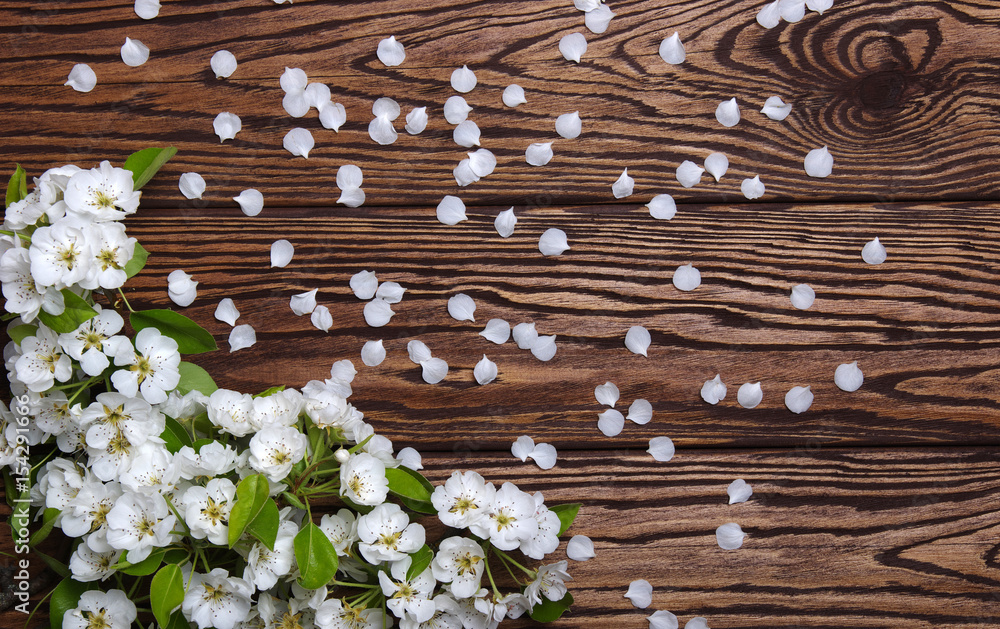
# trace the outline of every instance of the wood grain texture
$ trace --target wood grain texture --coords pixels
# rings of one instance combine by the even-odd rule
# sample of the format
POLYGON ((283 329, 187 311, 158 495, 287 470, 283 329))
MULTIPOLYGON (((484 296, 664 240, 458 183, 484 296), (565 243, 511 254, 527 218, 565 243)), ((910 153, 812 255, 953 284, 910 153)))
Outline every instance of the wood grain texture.
POLYGON ((766 31, 753 21, 760 2, 682 2, 659 0, 615 3, 610 30, 599 36, 583 29, 583 16, 564 0, 526 3, 473 2, 299 2, 281 7, 265 2, 168 3, 156 21, 138 21, 129 2, 47 3, 43 9, 10 2, 0 19, 0 80, 13 88, 0 95, 0 110, 6 111, 0 159, 38 170, 55 162, 118 158, 149 144, 175 144, 181 154, 151 186, 150 202, 167 206, 178 198, 174 183, 181 172, 200 171, 209 181, 208 203, 223 206, 244 187, 262 187, 273 205, 328 205, 335 199, 334 174, 342 163, 362 166, 370 205, 435 205, 444 194, 459 193, 469 205, 501 205, 540 195, 560 203, 613 203, 610 187, 625 166, 637 181, 635 200, 666 191, 686 202, 743 202, 739 181, 759 174, 767 187, 766 201, 828 200, 998 199, 992 164, 1000 155, 996 116, 1000 10, 991 4, 967 2, 845 2, 826 14, 766 31), (480 85, 467 96, 487 147, 499 157, 496 173, 460 190, 451 172, 467 151, 454 144, 440 108, 453 91, 447 83, 452 70, 464 63, 477 70, 480 85), (315 114, 295 120, 283 112, 277 78, 285 66, 304 68, 313 80, 329 83, 349 114, 339 134, 321 128, 315 114), (432 116, 428 131, 380 148, 367 135, 371 103, 382 95, 398 99, 404 110, 427 105, 432 116), (673 174, 681 160, 701 161, 713 150, 728 154, 731 172, 722 182, 681 189, 673 174), (298 125, 313 130, 317 144, 308 161, 290 156, 280 145, 285 132, 298 125), (833 175, 823 180, 806 177, 801 163, 807 151, 827 144, 836 159, 833 175), (407 44, 408 58, 400 68, 385 68, 374 56, 377 41, 392 33, 407 44), (86 61, 98 71, 99 87, 84 95, 61 85, 73 63, 86 61), (150 62, 138 69, 123 65, 117 52, 126 35, 143 40, 154 50, 150 62), (212 51, 225 47, 234 51, 242 63, 232 79, 218 82, 207 67, 212 51), (557 49, 559 38, 572 31, 585 31, 591 44, 580 65, 563 60, 557 49), (657 55, 658 42, 677 29, 689 50, 686 64, 668 67, 657 55), (239 113, 245 127, 236 140, 219 144, 211 122, 221 110, 239 113), (562 140, 553 132, 556 115, 580 110, 585 132, 574 141, 562 140), (554 141, 555 159, 542 169, 524 164, 524 148, 540 141, 554 141), (794 104, 791 116, 780 124, 756 111, 772 93, 794 104), (717 103, 735 96, 745 119, 730 130, 713 118, 717 103), (514 110, 501 106, 500 92, 513 81, 527 89, 528 103, 514 110))
MULTIPOLYGON (((573 613, 552 626, 568 628, 647 628, 644 616, 659 608, 678 614, 682 624, 694 616, 705 616, 712 628, 749 629, 763 626, 884 629, 989 628, 1000 623, 1000 584, 997 537, 1000 532, 1000 452, 996 448, 880 450, 805 448, 798 450, 743 452, 709 451, 682 452, 669 463, 656 463, 643 453, 621 450, 561 453, 557 467, 545 473, 502 454, 428 455, 424 460, 428 477, 440 483, 455 469, 475 469, 497 485, 510 480, 526 491, 543 491, 547 504, 582 501, 586 503, 569 533, 589 536, 594 541, 597 557, 584 563, 569 562, 575 603, 573 613), (623 596, 630 581, 644 577, 654 588, 653 605, 646 611, 634 609, 623 596), (717 546, 714 530, 725 522, 738 522, 748 535, 742 548, 725 552, 717 546), (747 503, 727 506, 726 486, 737 477, 751 484, 755 493, 747 503)), ((19 627, 24 618, 8 611, 0 616, 1 626, 19 627)), ((551 559, 564 558, 564 543, 551 559)))

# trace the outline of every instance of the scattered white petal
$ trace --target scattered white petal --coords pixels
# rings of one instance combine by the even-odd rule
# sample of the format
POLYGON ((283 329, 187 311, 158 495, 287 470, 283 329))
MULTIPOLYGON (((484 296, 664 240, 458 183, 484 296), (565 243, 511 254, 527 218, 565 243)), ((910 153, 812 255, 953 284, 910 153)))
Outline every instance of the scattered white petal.
POLYGON ((666 63, 676 65, 684 62, 686 57, 685 49, 681 41, 677 32, 663 40, 659 47, 659 55, 666 63))
POLYGON ((394 35, 380 41, 377 47, 377 57, 385 66, 392 67, 400 65, 405 60, 405 53, 403 45, 394 38, 394 35))
POLYGON ((206 183, 203 177, 199 173, 190 172, 180 175, 178 188, 186 199, 200 199, 206 189, 206 183))
POLYGON ((404 128, 406 132, 412 135, 420 134, 426 129, 428 118, 426 111, 426 107, 416 107, 407 114, 404 128))
POLYGON ((821 148, 811 150, 806 156, 804 160, 804 168, 808 176, 819 178, 824 178, 830 175, 832 171, 833 158, 825 145, 821 148))
POLYGON ((727 493, 729 497, 729 505, 733 504, 746 502, 749 499, 753 492, 751 486, 742 479, 736 479, 727 488, 727 493))
POLYGON ((841 364, 836 368, 834 378, 835 384, 844 391, 849 392, 855 391, 861 387, 864 379, 862 370, 857 365, 857 361, 841 364))
POLYGON ((539 240, 539 251, 546 256, 553 256, 560 255, 565 251, 570 249, 565 232, 557 228, 548 228, 541 236, 539 240))
POLYGON ((86 64, 75 64, 68 75, 68 80, 64 85, 70 86, 76 91, 85 93, 91 91, 96 85, 97 80, 95 72, 86 64))
POLYGON ((862 250, 862 258, 866 263, 874 265, 882 264, 887 258, 887 249, 880 243, 878 236, 865 244, 862 250))
POLYGON ((452 88, 461 93, 467 93, 473 90, 478 82, 474 72, 464 65, 463 67, 454 70, 451 76, 450 81, 452 88))
POLYGON ((779 8, 780 14, 782 19, 790 23, 794 23, 799 21, 805 16, 805 0, 780 0, 779 8))
POLYGON ((568 139, 574 139, 580 135, 582 131, 582 122, 577 110, 574 112, 563 114, 558 117, 555 124, 556 131, 562 137, 568 139))
POLYGON ((555 465, 557 458, 557 451, 553 445, 546 443, 540 443, 535 446, 529 455, 540 469, 545 470, 551 469, 555 465))
POLYGON ((294 247, 287 239, 281 239, 272 243, 270 254, 271 262, 271 267, 283 268, 289 264, 293 257, 294 251, 294 247))
POLYGON ((227 78, 235 72, 238 64, 235 56, 229 50, 220 50, 212 55, 210 62, 210 66, 217 79, 227 78))
POLYGON ((399 461, 402 466, 412 470, 419 470, 423 469, 422 458, 418 451, 411 447, 403 447, 397 454, 395 459, 399 461))
POLYGON ((377 143, 381 145, 390 145, 396 141, 398 135, 391 121, 387 115, 383 114, 376 117, 369 123, 368 130, 370 138, 377 143))
POLYGON ((381 327, 387 324, 394 314, 389 304, 384 300, 376 298, 368 302, 365 306, 363 312, 366 323, 372 327, 381 327))
POLYGON ((530 350, 533 356, 537 359, 543 362, 547 362, 553 358, 557 352, 556 335, 549 335, 547 336, 539 336, 531 345, 530 350))
POLYGON ((707 619, 703 617, 694 617, 685 624, 685 629, 710 629, 707 623, 707 619))
POLYGON ((301 118, 308 114, 310 107, 310 103, 305 90, 297 90, 285 94, 282 100, 282 106, 285 112, 290 116, 294 118, 301 118))
POLYGON ((228 323, 231 326, 235 326, 235 322, 239 318, 240 314, 236 308, 234 302, 231 298, 224 298, 219 303, 215 311, 214 316, 217 320, 228 323))
POLYGON ((612 191, 615 198, 618 199, 632 195, 634 188, 634 180, 627 172, 627 168, 625 168, 617 180, 612 186, 612 191))
POLYGON ((520 323, 515 325, 512 331, 512 335, 519 349, 526 350, 530 350, 531 346, 536 342, 539 336, 534 323, 520 323))
POLYGON ((599 403, 613 408, 620 398, 620 392, 618 388, 614 383, 607 381, 602 385, 597 385, 594 392, 596 401, 599 403))
POLYGON ((626 419, 638 425, 646 425, 652 418, 652 406, 646 399, 636 399, 630 406, 626 419))
POLYGON ((442 359, 433 357, 421 363, 422 373, 422 377, 425 382, 429 384, 436 384, 443 380, 446 376, 448 371, 448 364, 442 359))
POLYGON ((806 0, 805 3, 807 8, 812 11, 822 14, 833 6, 834 0, 806 0))
POLYGON ((144 45, 141 41, 131 39, 126 37, 125 43, 121 48, 121 57, 124 63, 131 67, 137 67, 142 65, 148 60, 150 51, 148 47, 144 45))
POLYGON ((581 33, 572 33, 561 37, 558 48, 560 52, 566 60, 579 63, 583 55, 587 49, 587 42, 585 36, 581 33))
POLYGON ((761 403, 763 396, 762 388, 760 382, 755 383, 745 383, 740 386, 737 393, 737 400, 740 405, 745 408, 750 409, 754 408, 761 403))
POLYGON ((310 131, 304 128, 296 127, 287 132, 283 139, 283 147, 294 156, 301 156, 307 159, 309 153, 314 147, 315 143, 312 135, 310 131))
POLYGON ((684 188, 690 188, 700 183, 702 173, 705 170, 690 160, 684 160, 678 167, 676 171, 676 179, 684 188))
POLYGON ((496 344, 502 344, 507 342, 511 335, 511 329, 509 323, 502 319, 495 318, 488 321, 484 329, 479 335, 496 344))
POLYGON ((371 367, 380 365, 384 360, 386 356, 386 352, 382 339, 375 341, 367 341, 362 348, 361 353, 362 362, 367 366, 371 367))
POLYGON ((494 226, 496 230, 501 237, 506 238, 513 234, 517 220, 516 216, 514 214, 514 208, 512 207, 507 210, 501 211, 494 221, 494 226))
POLYGON ((243 213, 248 216, 257 216, 262 211, 263 205, 263 195, 258 190, 250 188, 242 191, 239 196, 233 198, 239 205, 243 213))
POLYGON ((255 331, 251 325, 247 324, 242 324, 233 328, 230 333, 228 341, 230 346, 230 353, 253 346, 256 342, 256 336, 255 331))
POLYGON ((524 435, 519 437, 511 446, 511 452, 513 456, 523 462, 527 461, 528 457, 535 446, 534 441, 530 436, 524 435))
POLYGON ((529 165, 538 166, 546 165, 553 158, 552 142, 545 143, 533 143, 528 146, 525 153, 526 161, 529 165))
POLYGON ((358 207, 362 205, 367 197, 361 188, 354 187, 343 190, 337 200, 337 202, 348 207, 358 207))
POLYGON ((308 84, 308 78, 306 74, 302 69, 286 67, 279 80, 279 84, 285 93, 302 91, 305 90, 308 84))
POLYGON ((319 115, 319 119, 323 127, 327 129, 331 129, 339 132, 339 128, 346 122, 346 111, 343 105, 339 103, 329 103, 320 108, 319 115))
POLYGON ((566 551, 567 557, 575 561, 586 561, 596 556, 593 543, 589 537, 582 535, 576 535, 571 538, 567 544, 566 551))
POLYGON ((309 83, 304 91, 306 100, 309 106, 318 110, 331 104, 331 91, 328 85, 320 83, 309 83))
POLYGON ((301 316, 313 312, 317 304, 316 297, 318 289, 313 289, 310 291, 294 295, 290 298, 290 307, 294 314, 301 316))
POLYGON ((525 93, 522 87, 516 84, 511 84, 505 88, 502 96, 502 100, 505 105, 512 108, 517 107, 518 105, 526 103, 525 93))
POLYGON ((625 418, 620 411, 613 409, 608 409, 599 414, 598 428, 605 436, 612 437, 619 435, 623 431, 625 418))
POLYGON ((480 130, 475 122, 470 120, 464 120, 457 125, 453 132, 453 139, 456 144, 468 148, 479 145, 480 144, 481 134, 480 130))
POLYGON ((718 182, 721 178, 728 170, 729 162, 728 158, 722 153, 718 152, 714 152, 707 156, 704 163, 705 168, 715 179, 718 182))
POLYGON ((492 174, 497 164, 497 160, 494 154, 486 148, 481 148, 468 154, 470 162, 470 167, 475 174, 480 177, 485 177, 492 174))
POLYGON ((630 600, 633 606, 640 609, 646 609, 651 603, 652 587, 650 583, 643 579, 631 581, 627 593, 623 596, 630 600))
POLYGON ((758 174, 752 178, 745 178, 741 184, 741 191, 745 197, 749 200, 760 198, 765 192, 765 187, 758 174))
POLYGON ((814 395, 811 391, 811 387, 807 386, 794 386, 785 394, 785 404, 788 409, 794 413, 798 414, 807 410, 811 405, 814 399, 814 395))
POLYGON ((579 10, 584 12, 588 12, 593 10, 600 6, 604 0, 574 0, 574 6, 579 10))
POLYGON ((480 177, 472 170, 471 161, 469 158, 465 158, 459 162, 459 163, 453 171, 454 178, 459 186, 463 187, 480 180, 480 177))
POLYGON ((727 523, 718 527, 716 531, 717 544, 724 550, 734 550, 740 548, 746 535, 737 523, 727 523))
POLYGON ((482 359, 478 362, 474 369, 474 376, 477 382, 481 385, 485 385, 494 381, 498 374, 497 364, 487 358, 484 354, 482 359))
POLYGON ((454 95, 447 99, 444 106, 444 115, 447 122, 453 125, 457 125, 466 120, 467 120, 469 112, 473 109, 462 96, 454 95))
POLYGON ((375 297, 380 298, 390 304, 395 304, 401 301, 406 290, 399 283, 389 281, 381 283, 375 293, 375 297))
POLYGON ((795 308, 805 310, 811 307, 815 300, 815 291, 808 284, 798 284, 791 289, 791 294, 790 299, 792 304, 795 308))
POLYGON ((336 177, 336 184, 341 190, 345 190, 362 186, 363 180, 363 173, 359 166, 351 164, 346 164, 339 167, 336 177))
POLYGON ((353 292, 358 299, 367 300, 375 296, 378 285, 377 275, 372 271, 363 270, 354 274, 348 282, 353 292))
POLYGON ((437 219, 442 223, 448 225, 454 225, 462 221, 467 220, 465 203, 459 198, 452 195, 446 195, 437 206, 436 211, 437 219))
POLYGON ((649 332, 644 326, 632 326, 625 335, 625 346, 633 353, 647 356, 647 351, 651 343, 651 337, 649 332))
POLYGON ((678 621, 676 616, 671 612, 664 610, 660 610, 647 617, 650 629, 678 629, 678 621))
POLYGON ((668 194, 660 194, 655 196, 647 205, 650 214, 653 218, 661 220, 671 220, 676 214, 676 204, 672 196, 668 194))
POLYGON ((671 460, 675 453, 675 447, 672 441, 669 437, 662 436, 650 439, 647 451, 656 461, 665 462, 671 460))
POLYGON ((704 401, 710 404, 714 405, 724 399, 727 393, 727 386, 721 381, 721 377, 718 373, 714 378, 705 382, 701 390, 701 396, 704 401))
POLYGON ((145 20, 149 20, 157 17, 160 9, 160 4, 159 0, 135 0, 134 6, 134 10, 137 16, 145 20))
POLYGON ((413 363, 418 364, 428 360, 432 357, 432 353, 428 346, 420 340, 415 339, 408 342, 407 346, 407 350, 409 358, 413 363))
POLYGON ((386 97, 382 97, 373 102, 372 113, 376 117, 385 115, 390 121, 397 119, 401 112, 398 102, 393 99, 386 97))
POLYGON ((773 120, 780 121, 784 120, 790 114, 791 108, 791 104, 785 104, 779 96, 771 96, 766 100, 764 105, 761 110, 764 115, 773 120))
POLYGON ((315 308, 311 314, 311 322, 314 327, 325 332, 329 331, 333 324, 332 316, 327 306, 320 305, 315 308))
POLYGON ((699 287, 701 283, 701 276, 700 271, 691 264, 687 264, 677 268, 672 278, 672 283, 678 290, 685 291, 690 291, 699 287))
POLYGON ((740 119, 740 111, 736 99, 733 98, 727 101, 724 101, 718 105, 715 114, 717 121, 725 127, 732 127, 739 123, 740 119))
POLYGON ((615 15, 606 5, 603 4, 585 14, 585 26, 592 32, 596 34, 600 34, 606 31, 611 20, 615 15))
POLYGON ((467 320, 475 322, 474 313, 476 309, 476 305, 473 299, 465 293, 459 293, 448 300, 447 308, 450 316, 459 321, 467 320))

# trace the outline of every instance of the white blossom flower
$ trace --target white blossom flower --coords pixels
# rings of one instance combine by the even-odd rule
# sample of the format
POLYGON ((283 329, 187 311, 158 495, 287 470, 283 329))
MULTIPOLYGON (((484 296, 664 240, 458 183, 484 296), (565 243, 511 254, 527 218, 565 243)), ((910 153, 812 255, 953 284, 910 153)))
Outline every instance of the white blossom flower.
POLYGON ((177 517, 170 513, 167 503, 161 494, 141 494, 133 492, 126 492, 116 502, 106 517, 108 527, 107 542, 115 549, 128 551, 126 557, 130 563, 137 563, 147 558, 154 547, 163 547, 175 540, 171 532, 177 517))
POLYGON ((147 493, 159 492, 165 494, 172 492, 180 478, 180 467, 174 461, 173 456, 162 443, 149 439, 136 448, 135 454, 127 470, 121 473, 120 477, 122 485, 134 492, 147 493))
POLYGON ((553 564, 549 564, 540 566, 534 580, 526 588, 524 593, 533 608, 544 600, 558 601, 565 597, 568 592, 564 582, 572 579, 567 570, 567 561, 563 560, 553 564))
POLYGON ((494 500, 496 491, 492 483, 487 483, 482 476, 473 471, 460 472, 455 470, 444 484, 436 486, 430 500, 438 513, 439 519, 447 526, 460 529, 468 527, 484 518, 494 500))
POLYGON ((268 549, 265 545, 256 541, 247 556, 247 564, 244 570, 243 578, 254 585, 258 590, 263 591, 271 588, 278 582, 279 578, 286 576, 291 572, 295 557, 294 552, 294 538, 298 531, 298 527, 293 522, 285 520, 280 523, 273 550, 268 549))
POLYGON ((135 191, 132 173, 124 169, 114 167, 107 161, 102 161, 98 168, 77 171, 68 179, 63 198, 66 205, 67 214, 76 216, 82 219, 101 222, 122 220, 137 210, 141 195, 140 191, 135 191))
POLYGON ((201 446, 197 453, 191 446, 183 446, 177 453, 175 458, 180 468, 182 478, 189 480, 202 476, 210 478, 227 474, 233 471, 236 467, 237 451, 232 446, 215 441, 201 446))
POLYGON ((70 558, 68 567, 74 580, 81 582, 103 581, 115 573, 114 567, 119 561, 124 551, 116 550, 111 550, 107 552, 98 552, 91 549, 87 543, 80 543, 70 558))
POLYGON ((335 514, 323 514, 319 527, 331 542, 339 556, 343 557, 348 555, 348 549, 359 539, 357 535, 357 520, 354 512, 348 509, 341 509, 335 514))
POLYGON ((544 498, 540 491, 532 495, 535 503, 535 512, 534 517, 539 526, 535 536, 522 540, 518 550, 533 559, 540 560, 550 553, 555 551, 559 543, 558 537, 561 526, 561 522, 557 514, 548 509, 544 502, 544 498))
POLYGON ((23 384, 29 391, 40 393, 51 388, 56 380, 65 383, 72 375, 72 360, 62 351, 55 332, 42 325, 33 336, 23 339, 20 345, 22 353, 13 364, 13 372, 17 380, 23 384))
POLYGON ((322 603, 316 611, 315 624, 318 629, 382 629, 387 625, 381 608, 366 608, 362 606, 351 606, 346 600, 336 599, 329 599, 322 603))
POLYGON ((253 416, 253 398, 248 394, 242 394, 238 392, 224 389, 219 389, 211 394, 206 410, 212 423, 228 433, 238 437, 246 436, 257 429, 250 420, 253 416))
POLYGON ((106 592, 95 590, 86 591, 81 594, 77 607, 65 612, 62 624, 63 629, 129 629, 137 617, 137 608, 124 591, 117 589, 112 589, 106 592))
POLYGON ((31 246, 28 251, 31 265, 31 275, 40 286, 68 287, 78 283, 85 279, 90 271, 90 266, 93 256, 92 250, 83 228, 84 223, 64 218, 49 226, 40 227, 32 235, 31 246))
POLYGON ((185 507, 183 514, 191 535, 196 539, 206 539, 213 544, 228 545, 228 522, 235 499, 236 485, 227 478, 212 478, 205 487, 198 485, 189 487, 185 492, 181 501, 185 507))
POLYGON ((289 474, 293 465, 302 459, 305 455, 308 443, 308 438, 296 428, 287 426, 275 425, 266 425, 250 439, 249 448, 251 453, 248 462, 256 470, 264 474, 273 482, 280 482, 289 474))
POLYGON ((406 579, 406 574, 412 564, 412 557, 406 556, 400 560, 393 562, 390 569, 391 577, 383 571, 377 573, 382 592, 386 599, 386 606, 398 619, 414 619, 417 623, 427 622, 434 615, 435 605, 431 599, 436 583, 430 566, 411 579, 406 579))
POLYGON ((48 462, 39 476, 38 481, 32 488, 32 501, 47 508, 53 508, 61 511, 65 509, 87 483, 93 482, 94 477, 88 470, 69 459, 57 458, 48 462))
POLYGON ((208 574, 192 572, 182 605, 182 612, 189 621, 195 623, 199 629, 233 629, 237 623, 245 619, 251 608, 251 597, 254 591, 253 586, 242 578, 230 577, 228 571, 222 568, 215 568, 208 574))
POLYGON ((19 314, 23 323, 32 323, 42 309, 52 314, 61 314, 64 309, 64 299, 59 290, 51 286, 39 286, 30 272, 31 263, 28 248, 11 248, 4 252, 0 258, 0 279, 7 312, 19 314))
POLYGON ((62 530, 68 537, 83 537, 89 534, 97 534, 97 539, 88 539, 88 546, 94 551, 107 552, 113 550, 106 542, 107 526, 107 515, 123 492, 120 484, 116 482, 103 483, 98 481, 86 481, 63 510, 59 523, 62 530))
POLYGON ((441 541, 437 553, 432 561, 431 566, 434 578, 443 583, 449 584, 448 588, 455 597, 459 599, 473 597, 480 587, 480 583, 485 567, 484 559, 486 554, 478 543, 473 540, 457 536, 453 536, 441 541))
POLYGON ((351 456, 347 463, 341 466, 340 473, 340 491, 341 495, 360 505, 379 505, 385 501, 388 491, 388 481, 385 475, 385 466, 382 461, 368 453, 361 452, 351 456))
POLYGON ((135 353, 125 362, 115 361, 116 366, 129 365, 126 369, 116 370, 111 377, 112 383, 118 391, 128 396, 140 395, 151 404, 163 403, 167 398, 167 393, 176 387, 180 379, 179 367, 180 357, 177 341, 162 334, 158 329, 150 327, 140 330, 135 338, 135 353))
POLYGON ((99 313, 82 324, 73 332, 60 334, 58 338, 59 344, 69 356, 80 362, 81 367, 88 376, 98 376, 111 364, 108 357, 113 350, 113 344, 105 343, 123 329, 124 319, 115 311, 111 309, 103 309, 100 304, 95 304, 94 309, 99 313))
POLYGON ((486 517, 473 523, 469 527, 472 533, 484 539, 488 538, 491 544, 502 551, 512 550, 519 547, 522 541, 535 536, 538 529, 538 523, 534 516, 536 511, 534 498, 511 483, 505 483, 495 494, 494 498, 487 511, 486 517))
POLYGON ((370 513, 358 517, 359 550, 366 561, 373 564, 385 561, 399 561, 409 554, 419 549, 425 543, 425 530, 419 523, 410 523, 408 515, 397 505, 392 503, 384 503, 376 506, 370 513))

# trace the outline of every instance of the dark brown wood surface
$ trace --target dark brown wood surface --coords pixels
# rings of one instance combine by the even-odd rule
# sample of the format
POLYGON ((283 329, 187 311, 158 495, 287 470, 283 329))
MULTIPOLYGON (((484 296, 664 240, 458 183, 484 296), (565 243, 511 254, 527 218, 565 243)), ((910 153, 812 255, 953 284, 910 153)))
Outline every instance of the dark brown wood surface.
MULTIPOLYGON (((164 2, 159 18, 140 21, 128 0, 29 3, 0 0, 0 164, 22 163, 32 177, 54 164, 117 161, 147 145, 175 145, 180 152, 143 191, 143 207, 127 227, 153 255, 126 293, 135 307, 169 307, 165 275, 180 267, 200 282, 197 302, 182 311, 215 333, 222 350, 195 358, 223 385, 248 391, 324 378, 334 360, 349 358, 360 368, 351 400, 398 446, 416 446, 435 481, 459 467, 545 494, 547 501, 585 503, 572 532, 593 538, 598 557, 571 566, 576 610, 556 627, 643 627, 654 608, 708 618, 711 627, 993 628, 1000 624, 1000 193, 996 172, 1000 142, 1000 2, 838 2, 827 13, 765 31, 753 20, 761 2, 611 1, 616 16, 602 36, 588 32, 570 0, 513 2, 238 0, 164 2), (454 144, 442 111, 451 70, 466 63, 480 83, 466 98, 498 165, 495 173, 464 189, 456 186, 451 171, 468 150, 454 144), (285 66, 302 68, 347 107, 348 121, 338 134, 321 128, 314 112, 295 120, 282 111, 278 78, 285 66), (362 268, 408 288, 388 327, 368 328, 347 280, 362 268), (367 137, 372 101, 384 95, 398 100, 404 111, 427 105, 431 120, 423 135, 406 135, 384 148, 367 137), (621 387, 621 411, 638 397, 653 403, 653 420, 610 439, 599 433, 593 388, 609 379, 621 387), (557 334, 558 354, 546 364, 512 345, 495 346, 476 334, 493 317, 536 323, 541 334, 557 334), (257 346, 228 354, 228 327, 211 316, 222 297, 230 297, 257 332, 257 346), (681 160, 701 161, 713 150, 729 155, 727 176, 684 190, 673 175, 681 160), (547 473, 510 457, 509 444, 523 433, 558 447, 560 463, 547 473), (334 329, 324 334, 289 310, 290 295, 314 288, 333 315, 334 329), (404 348, 415 337, 452 365, 443 384, 426 385, 404 348), (337 205, 336 169, 347 162, 363 168, 367 203, 354 210, 337 205), (470 220, 449 228, 435 220, 434 207, 446 193, 465 200, 470 220), (281 148, 284 133, 296 125, 312 129, 317 145, 307 161, 281 148), (801 166, 805 152, 825 144, 836 159, 830 178, 810 178, 801 166), (559 257, 540 256, 537 237, 550 226, 566 230, 572 249, 559 257), (374 57, 377 42, 390 34, 406 44, 406 63, 387 69, 374 57), (677 30, 688 49, 685 65, 668 66, 657 55, 658 42, 677 30), (91 64, 99 84, 87 95, 62 86, 73 63, 91 64), (477 300, 476 323, 457 322, 446 314, 447 298, 461 291, 477 300), (586 34, 589 49, 578 66, 560 57, 558 39, 574 30, 586 34), (853 394, 833 384, 835 366, 857 359, 866 384, 853 394), (642 206, 658 193, 672 193, 680 204, 673 221, 655 221, 642 206), (788 387, 809 384, 817 396, 809 411, 796 416, 782 405, 788 387), (722 551, 713 530, 731 520, 750 534, 741 550, 722 551), (208 66, 213 51, 233 50, 241 65, 230 79, 216 81, 208 66), (675 268, 689 262, 701 269, 703 286, 684 294, 669 283, 675 268), (130 69, 118 57, 126 35, 152 48, 149 63, 130 69), (651 610, 634 610, 622 594, 639 577, 655 587, 651 610), (651 329, 649 358, 629 354, 622 341, 631 324, 651 329), (200 172, 209 184, 203 200, 187 201, 176 190, 178 176, 200 172), (240 114, 244 130, 220 144, 211 123, 221 110, 240 114), (249 186, 263 191, 262 215, 245 218, 231 198, 249 186), (739 384, 760 380, 766 394, 760 408, 745 410, 734 401, 739 384), (728 397, 715 407, 701 401, 699 387, 718 372, 729 385, 728 397), (269 246, 281 237, 296 245, 295 258, 285 269, 269 269, 269 246), (527 166, 523 149, 538 141, 554 141, 555 159, 545 167, 527 166), (584 133, 573 141, 556 136, 554 118, 578 109, 584 133), (674 438, 679 454, 666 464, 642 452, 658 434, 674 438), (715 122, 715 105, 736 96, 744 119, 730 130, 715 122), (484 352, 500 366, 498 381, 480 388, 470 372, 484 352), (890 251, 887 263, 873 267, 860 260, 861 246, 877 235, 890 251), (756 493, 746 504, 728 506, 724 489, 735 477, 750 481, 756 493), (384 338, 389 358, 376 368, 361 366, 361 344, 384 338), (787 121, 770 121, 757 111, 770 94, 794 105, 787 121), (791 307, 788 290, 798 282, 812 285, 818 300, 805 312, 791 307), (497 236, 492 219, 512 205, 520 221, 511 239, 497 236), (610 187, 625 166, 636 180, 635 195, 616 201, 610 187), (510 82, 524 86, 529 101, 516 109, 504 108, 499 95, 510 82), (739 193, 740 180, 758 174, 768 189, 752 203, 739 193)), ((22 615, 0 612, 0 627, 21 626, 22 615)))

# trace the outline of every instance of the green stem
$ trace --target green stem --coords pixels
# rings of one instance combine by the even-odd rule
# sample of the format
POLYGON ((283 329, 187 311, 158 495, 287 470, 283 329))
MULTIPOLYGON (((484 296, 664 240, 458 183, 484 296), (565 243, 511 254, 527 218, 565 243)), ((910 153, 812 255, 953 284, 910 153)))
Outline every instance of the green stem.
POLYGON ((120 289, 119 287, 118 292, 125 305, 129 311, 130 312, 135 312, 134 310, 125 296, 121 288, 120 289))
POLYGON ((17 236, 30 243, 32 238, 28 235, 8 230, 0 230, 0 234, 12 236, 17 236))
POLYGON ((94 376, 86 381, 67 401, 67 406, 71 405, 76 398, 85 390, 89 388, 92 384, 101 379, 101 376, 94 376))
POLYGON ((176 517, 178 522, 180 522, 186 532, 186 536, 190 537, 191 532, 189 527, 186 523, 184 519, 173 504, 171 500, 167 499, 166 502, 169 507, 176 517))
POLYGON ((536 572, 525 567, 516 561, 504 552, 499 550, 494 547, 493 550, 503 561, 508 562, 512 564, 520 569, 533 579, 534 579, 537 573, 536 572))
POLYGON ((487 574, 495 596, 499 599, 501 595, 495 583, 489 564, 488 557, 484 557, 484 563, 487 574))

